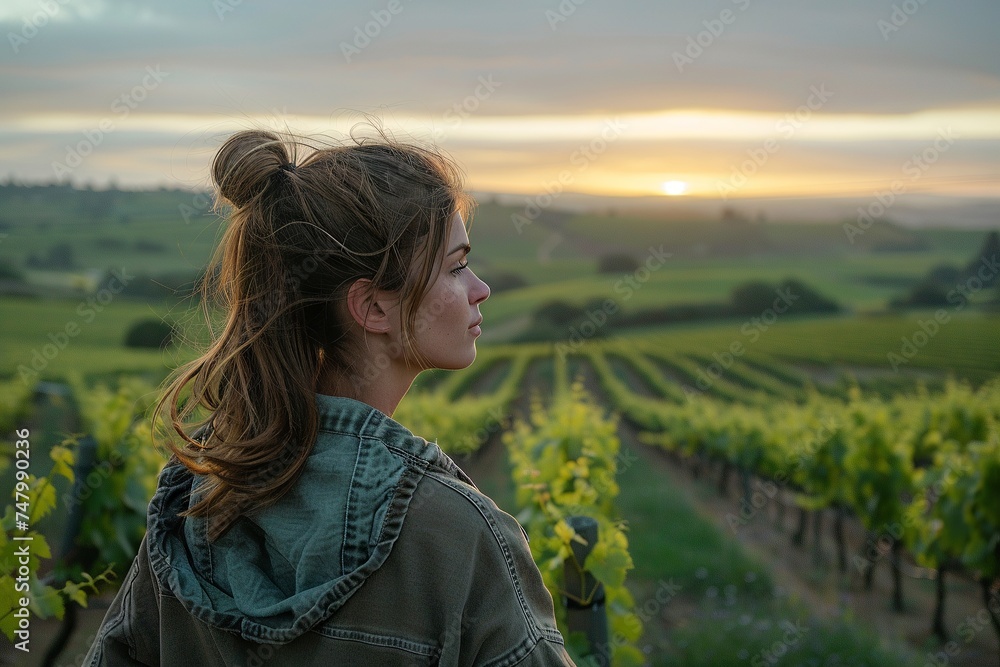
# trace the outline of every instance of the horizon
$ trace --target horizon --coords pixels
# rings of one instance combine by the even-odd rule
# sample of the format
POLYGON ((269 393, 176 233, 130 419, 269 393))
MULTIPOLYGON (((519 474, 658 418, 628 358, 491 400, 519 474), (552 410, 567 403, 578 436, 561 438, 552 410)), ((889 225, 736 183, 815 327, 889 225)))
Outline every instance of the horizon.
MULTIPOLYGON (((649 196, 603 196, 571 191, 554 194, 495 192, 469 190, 479 205, 495 204, 514 209, 521 208, 520 214, 529 217, 534 209, 559 213, 646 217, 668 223, 717 221, 728 217, 755 224, 843 224, 864 219, 872 202, 866 198, 781 197, 737 198, 721 202, 707 197, 670 198, 649 196)), ((873 217, 881 223, 914 229, 948 229, 974 231, 1000 229, 1000 199, 935 196, 924 196, 921 201, 907 203, 919 195, 900 195, 883 217, 873 217)), ((165 185, 124 187, 113 180, 103 184, 67 181, 19 181, 9 176, 0 180, 0 187, 46 188, 51 187, 69 188, 81 192, 117 191, 138 194, 160 192, 185 192, 193 195, 212 194, 212 189, 165 185)))

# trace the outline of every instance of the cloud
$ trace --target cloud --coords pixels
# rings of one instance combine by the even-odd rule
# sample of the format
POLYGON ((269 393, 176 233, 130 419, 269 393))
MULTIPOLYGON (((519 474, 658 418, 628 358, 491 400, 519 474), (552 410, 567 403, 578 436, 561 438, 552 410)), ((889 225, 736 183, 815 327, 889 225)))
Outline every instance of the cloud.
MULTIPOLYGON (((376 0, 330 3, 312 0, 280 5, 231 0, 179 0, 170 3, 123 0, 7 0, 0 11, 0 76, 5 92, 0 124, 11 129, 0 135, 0 173, 44 174, 64 142, 110 114, 114 101, 140 85, 147 67, 162 67, 171 77, 147 95, 101 150, 118 154, 88 161, 80 170, 100 179, 99 164, 125 165, 145 147, 161 160, 164 141, 186 155, 211 143, 208 137, 246 119, 285 113, 333 123, 348 110, 381 111, 389 118, 412 116, 439 121, 471 95, 484 75, 503 83, 499 91, 477 105, 474 117, 488 119, 637 114, 689 109, 782 114, 797 108, 812 85, 826 85, 837 93, 821 112, 838 118, 848 114, 885 115, 890 122, 916 112, 978 109, 995 113, 1000 109, 1000 47, 993 33, 1000 20, 1000 6, 992 0, 970 0, 958 6, 938 0, 909 0, 916 9, 888 36, 878 22, 891 21, 902 0, 769 0, 718 0, 703 3, 645 0, 628 3, 519 0, 463 3, 460 10, 445 0, 376 0), (687 52, 692 40, 708 43, 681 72, 674 55, 687 52), (30 123, 60 117, 49 136, 30 123), (42 23, 35 20, 46 7, 56 7, 42 23), (360 51, 346 59, 345 44, 360 51), (28 39, 26 22, 35 28, 28 39)), ((450 137, 456 150, 478 150, 479 137, 450 137)), ((155 177, 141 162, 127 167, 134 177, 155 177)), ((528 161, 541 159, 541 152, 524 143, 519 149, 528 161)), ((847 151, 864 152, 863 144, 847 142, 847 151)))

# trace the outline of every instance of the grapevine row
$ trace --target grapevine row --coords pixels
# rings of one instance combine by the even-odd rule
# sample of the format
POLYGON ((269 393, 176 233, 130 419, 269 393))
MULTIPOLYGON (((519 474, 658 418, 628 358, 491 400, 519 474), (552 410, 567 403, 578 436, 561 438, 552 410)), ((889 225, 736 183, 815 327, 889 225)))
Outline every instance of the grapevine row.
MULTIPOLYGON (((943 394, 931 396, 924 388, 911 396, 898 395, 890 400, 863 397, 858 387, 850 388, 846 403, 808 389, 804 404, 775 400, 758 405, 728 404, 694 393, 682 404, 636 395, 612 372, 601 350, 584 350, 611 402, 642 429, 639 439, 690 459, 718 462, 724 473, 719 485, 724 488, 729 471, 736 470, 744 484, 741 512, 728 516, 734 531, 752 521, 759 507, 750 490, 751 475, 769 481, 775 495, 782 488, 792 489, 803 512, 796 540, 801 541, 805 528, 805 510, 835 510, 839 566, 846 570, 847 560, 840 521, 847 510, 855 514, 868 531, 870 545, 888 542, 895 583, 894 605, 902 610, 901 551, 906 546, 918 562, 941 573, 961 567, 977 575, 995 628, 1000 635, 1000 617, 991 596, 1000 579, 1000 379, 975 390, 949 379, 943 394)), ((863 558, 854 557, 870 586, 873 565, 883 554, 871 545, 863 558)), ((642 352, 614 347, 615 353, 635 360, 642 352)), ((933 628, 942 639, 947 633, 937 620, 933 628)))

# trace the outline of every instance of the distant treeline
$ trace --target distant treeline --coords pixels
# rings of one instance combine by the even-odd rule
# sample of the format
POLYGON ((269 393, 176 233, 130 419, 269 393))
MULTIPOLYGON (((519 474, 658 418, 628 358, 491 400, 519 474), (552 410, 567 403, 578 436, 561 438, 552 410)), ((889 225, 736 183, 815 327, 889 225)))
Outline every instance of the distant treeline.
POLYGON ((842 306, 835 301, 822 295, 798 279, 788 277, 776 285, 760 281, 750 281, 733 288, 729 302, 711 302, 667 305, 661 307, 623 312, 614 298, 593 299, 582 305, 577 305, 561 300, 553 300, 539 306, 533 313, 531 325, 514 340, 520 342, 551 340, 563 340, 574 335, 586 338, 608 337, 625 328, 731 318, 744 318, 753 326, 755 318, 767 327, 783 316, 822 313, 826 314, 843 312, 842 306))
MULTIPOLYGON (((994 230, 988 234, 981 247, 969 261, 963 266, 944 264, 933 267, 926 276, 902 296, 891 300, 890 306, 897 309, 939 307, 961 307, 974 295, 984 290, 994 290, 1000 283, 1000 234, 994 230)), ((1000 293, 992 301, 1000 304, 1000 293)))

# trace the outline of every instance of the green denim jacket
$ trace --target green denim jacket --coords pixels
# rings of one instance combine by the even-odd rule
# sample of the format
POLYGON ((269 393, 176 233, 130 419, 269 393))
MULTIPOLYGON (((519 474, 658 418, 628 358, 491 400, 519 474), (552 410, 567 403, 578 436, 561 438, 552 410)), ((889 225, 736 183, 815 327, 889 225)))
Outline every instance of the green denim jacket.
POLYGON ((149 506, 146 537, 85 659, 84 665, 329 665, 346 666, 573 665, 554 620, 553 602, 530 555, 526 534, 514 518, 499 509, 436 444, 427 442, 372 406, 347 398, 316 394, 320 429, 314 449, 296 486, 273 506, 237 520, 230 530, 212 544, 206 538, 204 520, 176 516, 189 506, 200 479, 174 460, 164 468, 149 506))

